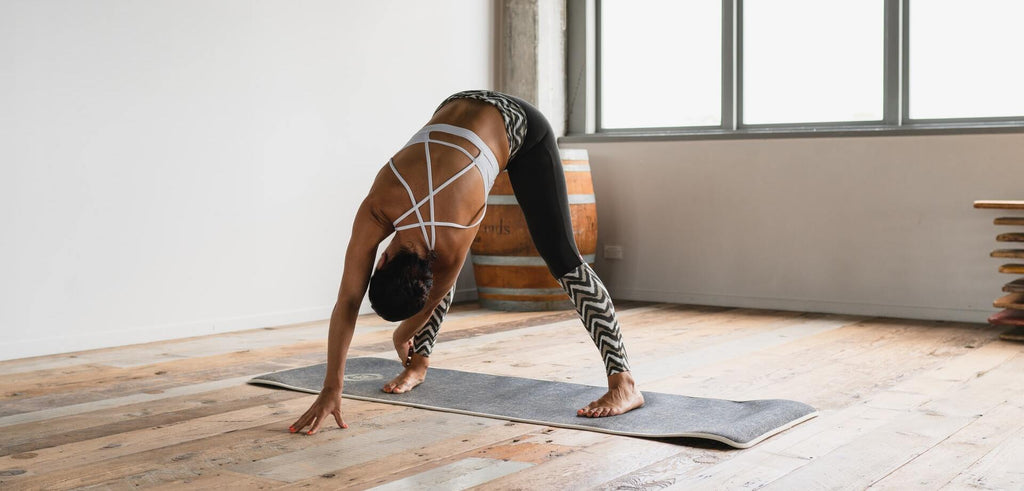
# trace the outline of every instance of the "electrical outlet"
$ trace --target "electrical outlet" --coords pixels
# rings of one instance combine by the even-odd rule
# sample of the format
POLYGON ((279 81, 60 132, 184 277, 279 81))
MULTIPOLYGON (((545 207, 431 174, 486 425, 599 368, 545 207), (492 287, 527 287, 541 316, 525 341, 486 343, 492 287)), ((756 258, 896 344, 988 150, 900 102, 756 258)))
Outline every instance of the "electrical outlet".
POLYGON ((604 245, 604 258, 609 259, 623 259, 623 250, 622 246, 616 245, 604 245))

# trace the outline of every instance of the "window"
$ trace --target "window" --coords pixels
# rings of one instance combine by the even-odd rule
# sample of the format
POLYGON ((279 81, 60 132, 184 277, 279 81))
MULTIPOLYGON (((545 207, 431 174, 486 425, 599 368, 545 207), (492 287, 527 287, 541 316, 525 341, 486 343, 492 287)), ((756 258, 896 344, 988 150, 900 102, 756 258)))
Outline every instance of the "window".
POLYGON ((879 121, 883 120, 884 10, 882 0, 749 0, 744 2, 743 43, 743 122, 749 124, 831 122, 842 121, 879 121))
POLYGON ((1024 39, 1020 31, 1024 16, 1024 3, 1020 0, 912 0, 909 7, 909 116, 913 119, 1008 117, 1024 115, 1024 39))
POLYGON ((699 126, 717 126, 721 124, 721 0, 645 0, 643 8, 637 8, 637 3, 628 1, 606 2, 602 3, 600 65, 602 74, 600 103, 602 128, 619 128, 699 126), (664 47, 691 46, 700 48, 674 51, 670 59, 665 58, 664 47), (659 12, 657 16, 650 16, 651 11, 659 12))
POLYGON ((1024 50, 1024 38, 1017 29, 1024 20, 1024 0, 629 0, 568 0, 569 54, 569 133, 697 133, 754 133, 832 130, 841 131, 908 129, 1024 128, 1024 64, 1017 61, 1024 50))

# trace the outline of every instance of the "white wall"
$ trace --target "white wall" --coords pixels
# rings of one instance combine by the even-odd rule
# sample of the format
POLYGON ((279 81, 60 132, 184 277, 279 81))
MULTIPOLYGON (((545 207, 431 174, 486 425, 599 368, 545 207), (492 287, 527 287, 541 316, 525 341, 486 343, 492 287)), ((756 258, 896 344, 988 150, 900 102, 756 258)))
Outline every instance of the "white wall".
POLYGON ((1003 260, 988 258, 988 252, 997 246, 992 218, 1009 213, 972 209, 973 199, 1024 199, 1024 133, 979 135, 765 139, 663 142, 565 143, 563 147, 588 148, 596 186, 601 244, 621 244, 626 252, 623 260, 598 259, 597 269, 615 298, 982 322, 993 310, 991 303, 1011 276, 995 272, 1003 260))
POLYGON ((455 0, 423 2, 216 0, 137 1, 125 0, 3 0, 0 9, 0 359, 13 358, 326 318, 335 298, 352 217, 376 171, 428 117, 443 97, 460 89, 493 87, 493 2, 455 0))

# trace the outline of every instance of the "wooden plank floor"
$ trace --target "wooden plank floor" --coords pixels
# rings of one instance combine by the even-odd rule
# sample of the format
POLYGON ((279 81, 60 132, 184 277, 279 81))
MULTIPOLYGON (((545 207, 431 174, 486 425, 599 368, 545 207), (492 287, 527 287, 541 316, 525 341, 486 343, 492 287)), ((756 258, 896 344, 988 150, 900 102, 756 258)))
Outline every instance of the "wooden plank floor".
MULTIPOLYGON (((326 321, 101 350, 0 362, 0 489, 127 489, 148 488, 237 489, 349 488, 414 489, 654 489, 864 489, 1023 489, 1024 481, 1024 345, 997 340, 999 331, 984 325, 758 310, 621 302, 618 308, 634 370, 643 390, 732 399, 791 398, 819 407, 822 415, 744 451, 700 441, 653 441, 347 400, 343 403, 348 430, 328 427, 315 437, 288 433, 287 427, 316 398, 310 395, 245 385, 245 380, 260 373, 321 362, 324 357, 326 321)), ((469 304, 453 307, 432 361, 438 367, 593 384, 603 384, 603 366, 574 312, 497 313, 469 304)), ((361 317, 351 354, 392 356, 390 324, 370 315, 361 317)))

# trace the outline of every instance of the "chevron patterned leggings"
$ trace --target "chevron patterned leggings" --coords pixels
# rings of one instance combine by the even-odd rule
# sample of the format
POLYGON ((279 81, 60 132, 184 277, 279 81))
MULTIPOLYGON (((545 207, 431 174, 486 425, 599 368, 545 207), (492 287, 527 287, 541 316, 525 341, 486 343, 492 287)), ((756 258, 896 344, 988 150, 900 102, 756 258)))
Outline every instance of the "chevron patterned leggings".
POLYGON ((443 321, 452 302, 454 294, 455 288, 454 286, 435 309, 423 328, 414 336, 413 343, 414 352, 423 356, 429 357, 435 345, 440 326, 443 321))
MULTIPOLYGON (((603 284, 590 266, 584 261, 577 267, 557 280, 570 296, 583 323, 601 354, 608 375, 629 371, 629 365, 613 304, 603 284)), ((454 287, 436 308, 423 328, 415 335, 413 340, 415 353, 426 357, 430 356, 435 345, 440 327, 452 302, 454 291, 454 287)))
MULTIPOLYGON (((583 323, 601 354, 608 375, 630 371, 621 333, 612 301, 605 287, 593 270, 581 257, 576 246, 572 226, 566 185, 560 157, 553 130, 542 114, 530 104, 512 96, 502 95, 518 104, 525 115, 526 129, 521 146, 506 166, 515 196, 524 214, 531 237, 538 251, 545 261, 549 270, 569 295, 583 323)), ((427 357, 432 351, 440 325, 450 305, 454 291, 451 291, 435 309, 427 323, 414 338, 414 352, 427 357)))
POLYGON ((601 354, 608 375, 630 371, 621 333, 612 301, 605 287, 588 263, 584 262, 574 269, 557 280, 569 295, 573 302, 580 317, 601 354))

